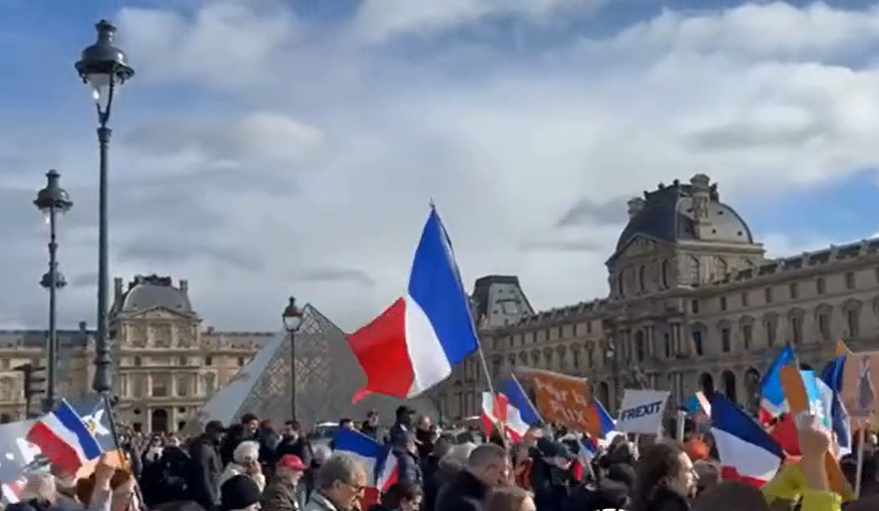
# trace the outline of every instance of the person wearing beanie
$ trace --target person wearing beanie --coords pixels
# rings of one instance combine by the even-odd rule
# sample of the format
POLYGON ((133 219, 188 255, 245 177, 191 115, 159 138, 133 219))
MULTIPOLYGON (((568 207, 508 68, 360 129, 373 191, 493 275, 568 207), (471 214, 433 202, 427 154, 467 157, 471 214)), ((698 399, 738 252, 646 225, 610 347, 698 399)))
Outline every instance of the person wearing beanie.
POLYGON ((241 474, 250 476, 257 484, 261 492, 266 484, 266 479, 261 470, 261 466, 259 460, 260 444, 256 441, 243 441, 234 449, 233 456, 233 461, 227 465, 220 477, 218 482, 221 486, 227 480, 233 476, 241 474))
POLYGON ((262 495, 262 491, 252 477, 242 474, 237 474, 231 476, 220 485, 220 502, 219 511, 256 511, 259 507, 260 499, 262 495))

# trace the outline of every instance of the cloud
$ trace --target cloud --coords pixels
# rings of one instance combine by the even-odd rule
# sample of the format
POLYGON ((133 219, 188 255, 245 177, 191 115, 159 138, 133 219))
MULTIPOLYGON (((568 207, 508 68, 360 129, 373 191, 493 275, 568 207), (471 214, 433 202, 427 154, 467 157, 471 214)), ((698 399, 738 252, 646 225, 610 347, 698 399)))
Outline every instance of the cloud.
MULTIPOLYGON (((546 0, 535 2, 363 2, 352 15, 321 23, 289 8, 287 2, 216 0, 179 11, 167 6, 124 8, 119 15, 119 40, 138 72, 119 99, 111 157, 111 243, 113 276, 156 273, 189 279, 192 301, 207 321, 227 328, 274 328, 289 295, 314 304, 346 328, 358 327, 404 290, 412 255, 431 199, 439 205, 467 282, 485 274, 519 274, 534 305, 550 307, 606 295, 606 261, 626 220, 625 199, 664 182, 705 172, 720 183, 721 197, 734 206, 757 196, 814 186, 879 165, 879 74, 870 57, 879 37, 876 10, 842 10, 820 5, 799 8, 780 3, 750 4, 707 12, 666 11, 624 27, 603 27, 602 36, 570 29, 549 42, 527 39, 527 49, 455 36, 456 30, 488 24, 503 32, 503 18, 552 26, 576 9, 591 8, 601 25, 600 1, 546 0), (408 44, 413 37, 432 44, 408 44)), ((73 284, 64 291, 60 310, 66 322, 94 318, 94 290, 86 286, 96 269, 95 142, 66 128, 73 116, 81 126, 91 121, 83 111, 47 114, 25 126, 0 125, 0 159, 19 169, 58 166, 76 204, 63 226, 59 258, 73 284), (24 145, 26 133, 47 133, 37 144, 24 145)), ((1 322, 42 321, 46 298, 36 283, 46 268, 45 232, 30 201, 42 177, 10 171, 0 192, 1 232, 8 241, 0 267, 0 278, 19 293, 0 300, 1 322)), ((772 232, 771 221, 750 221, 773 250, 800 250, 801 241, 772 232)), ((834 236, 815 232, 816 244, 834 236)), ((876 229, 865 221, 864 236, 876 229)))

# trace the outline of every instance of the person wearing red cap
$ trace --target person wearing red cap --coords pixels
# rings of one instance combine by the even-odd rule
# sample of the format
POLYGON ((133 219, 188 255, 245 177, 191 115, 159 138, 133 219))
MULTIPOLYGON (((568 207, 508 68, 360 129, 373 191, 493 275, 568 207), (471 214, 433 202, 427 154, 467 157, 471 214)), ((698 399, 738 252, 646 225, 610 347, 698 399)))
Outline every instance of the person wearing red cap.
POLYGON ((297 485, 307 467, 297 455, 286 454, 277 461, 275 476, 271 483, 265 489, 261 501, 261 509, 268 511, 299 511, 299 504, 297 497, 297 485))

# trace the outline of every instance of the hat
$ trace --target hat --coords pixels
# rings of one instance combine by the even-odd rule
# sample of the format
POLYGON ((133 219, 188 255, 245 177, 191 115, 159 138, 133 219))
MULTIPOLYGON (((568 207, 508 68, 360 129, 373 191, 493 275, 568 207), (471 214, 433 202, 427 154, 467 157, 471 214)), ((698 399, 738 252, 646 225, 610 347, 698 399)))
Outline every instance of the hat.
POLYGON ((285 468, 294 470, 299 471, 305 471, 307 467, 306 467, 301 458, 295 455, 290 454, 286 454, 281 457, 277 463, 277 468, 285 468))
POLYGON ((220 488, 220 509, 224 511, 228 511, 245 509, 259 502, 261 497, 261 492, 259 486, 250 476, 239 474, 233 476, 224 482, 220 488))
POLYGON ((395 414, 395 416, 408 415, 415 414, 416 412, 414 409, 405 405, 401 405, 396 409, 395 414))

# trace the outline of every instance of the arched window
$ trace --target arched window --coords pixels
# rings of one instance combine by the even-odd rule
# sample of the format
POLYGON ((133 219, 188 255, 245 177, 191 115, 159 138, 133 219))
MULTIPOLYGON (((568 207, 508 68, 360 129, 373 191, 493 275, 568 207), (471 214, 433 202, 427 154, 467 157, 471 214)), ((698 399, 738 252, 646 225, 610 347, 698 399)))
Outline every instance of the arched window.
POLYGON ((646 291, 647 286, 646 271, 646 267, 643 265, 641 265, 638 270, 638 283, 640 292, 646 291))

